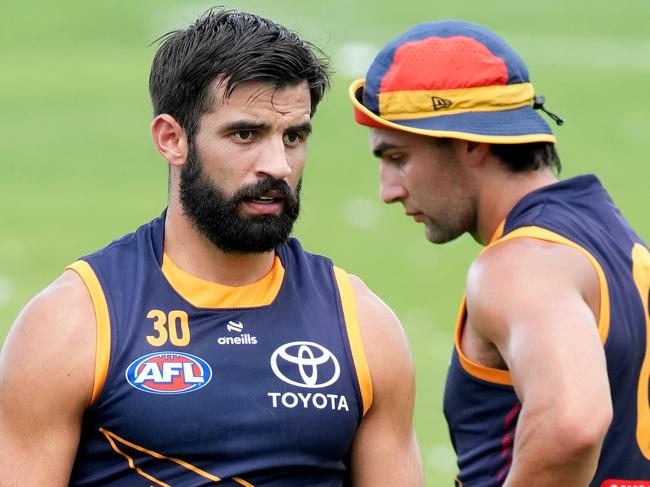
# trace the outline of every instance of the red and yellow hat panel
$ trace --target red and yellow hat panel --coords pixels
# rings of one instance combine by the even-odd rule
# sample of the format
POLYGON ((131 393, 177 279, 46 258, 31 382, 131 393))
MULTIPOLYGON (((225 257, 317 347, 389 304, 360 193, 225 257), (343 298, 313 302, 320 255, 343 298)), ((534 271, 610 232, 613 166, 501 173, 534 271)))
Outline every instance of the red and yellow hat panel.
POLYGON ((353 82, 350 91, 357 122, 366 126, 389 128, 432 136, 457 138, 482 142, 499 143, 556 142, 548 123, 532 108, 535 94, 525 63, 503 39, 479 25, 457 20, 448 20, 439 22, 420 24, 391 42, 378 53, 365 78, 353 82))

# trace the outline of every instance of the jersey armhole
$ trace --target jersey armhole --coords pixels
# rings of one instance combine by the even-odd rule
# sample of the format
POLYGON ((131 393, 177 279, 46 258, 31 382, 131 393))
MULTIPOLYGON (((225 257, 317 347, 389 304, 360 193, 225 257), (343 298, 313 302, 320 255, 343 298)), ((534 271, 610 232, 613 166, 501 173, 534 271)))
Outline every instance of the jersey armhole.
POLYGON ((461 303, 460 309, 458 315, 455 336, 455 347, 459 362, 464 371, 473 377, 477 378, 486 382, 508 386, 512 386, 512 382, 509 371, 488 367, 473 361, 466 357, 461 347, 461 336, 465 321, 466 315, 466 296, 464 293, 461 303))
POLYGON ((86 261, 78 260, 65 268, 72 270, 78 274, 87 288, 91 298, 95 312, 96 326, 96 340, 95 369, 92 395, 89 406, 93 405, 102 389, 106 378, 110 356, 111 337, 110 332, 110 316, 106 299, 100 283, 94 271, 86 261))
POLYGON ((362 398, 363 406, 363 416, 368 411, 372 403, 373 397, 372 382, 363 344, 359 325, 356 302, 348 274, 343 270, 334 265, 334 274, 338 286, 347 334, 362 398))

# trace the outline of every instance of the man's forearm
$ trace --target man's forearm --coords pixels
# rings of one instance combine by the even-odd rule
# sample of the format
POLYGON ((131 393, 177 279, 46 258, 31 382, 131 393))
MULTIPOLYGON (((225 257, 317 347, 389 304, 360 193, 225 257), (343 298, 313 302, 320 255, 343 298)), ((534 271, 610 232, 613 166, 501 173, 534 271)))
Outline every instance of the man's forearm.
POLYGON ((604 433, 584 422, 572 425, 553 419, 553 414, 548 414, 544 420, 530 421, 522 414, 517 429, 512 465, 503 487, 535 487, 539 486, 586 487, 592 479, 596 470, 604 433))

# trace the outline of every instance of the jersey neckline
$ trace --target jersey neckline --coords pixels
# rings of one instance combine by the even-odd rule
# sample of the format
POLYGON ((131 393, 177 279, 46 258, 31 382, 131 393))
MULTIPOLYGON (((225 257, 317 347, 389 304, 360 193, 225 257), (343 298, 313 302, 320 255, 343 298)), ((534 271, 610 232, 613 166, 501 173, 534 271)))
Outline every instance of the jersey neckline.
POLYGON ((163 253, 161 270, 167 280, 177 293, 195 307, 204 308, 249 308, 270 305, 275 299, 281 287, 284 278, 285 270, 277 254, 270 272, 256 282, 242 286, 229 286, 202 279, 187 272, 174 263, 167 254, 163 253))

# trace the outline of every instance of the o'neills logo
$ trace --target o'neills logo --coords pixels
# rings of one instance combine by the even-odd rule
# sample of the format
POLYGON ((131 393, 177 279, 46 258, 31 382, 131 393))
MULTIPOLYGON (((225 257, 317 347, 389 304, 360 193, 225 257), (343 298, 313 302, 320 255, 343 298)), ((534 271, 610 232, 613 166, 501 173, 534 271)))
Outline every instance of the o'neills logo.
POLYGON ((240 321, 236 322, 232 320, 228 322, 226 327, 228 332, 234 333, 238 333, 238 335, 222 336, 217 339, 217 343, 220 345, 253 345, 258 344, 257 337, 247 333, 242 333, 244 329, 244 324, 240 321))
POLYGON ((217 341, 220 345, 236 345, 257 344, 257 338, 247 333, 239 336, 233 336, 219 337, 217 341))

